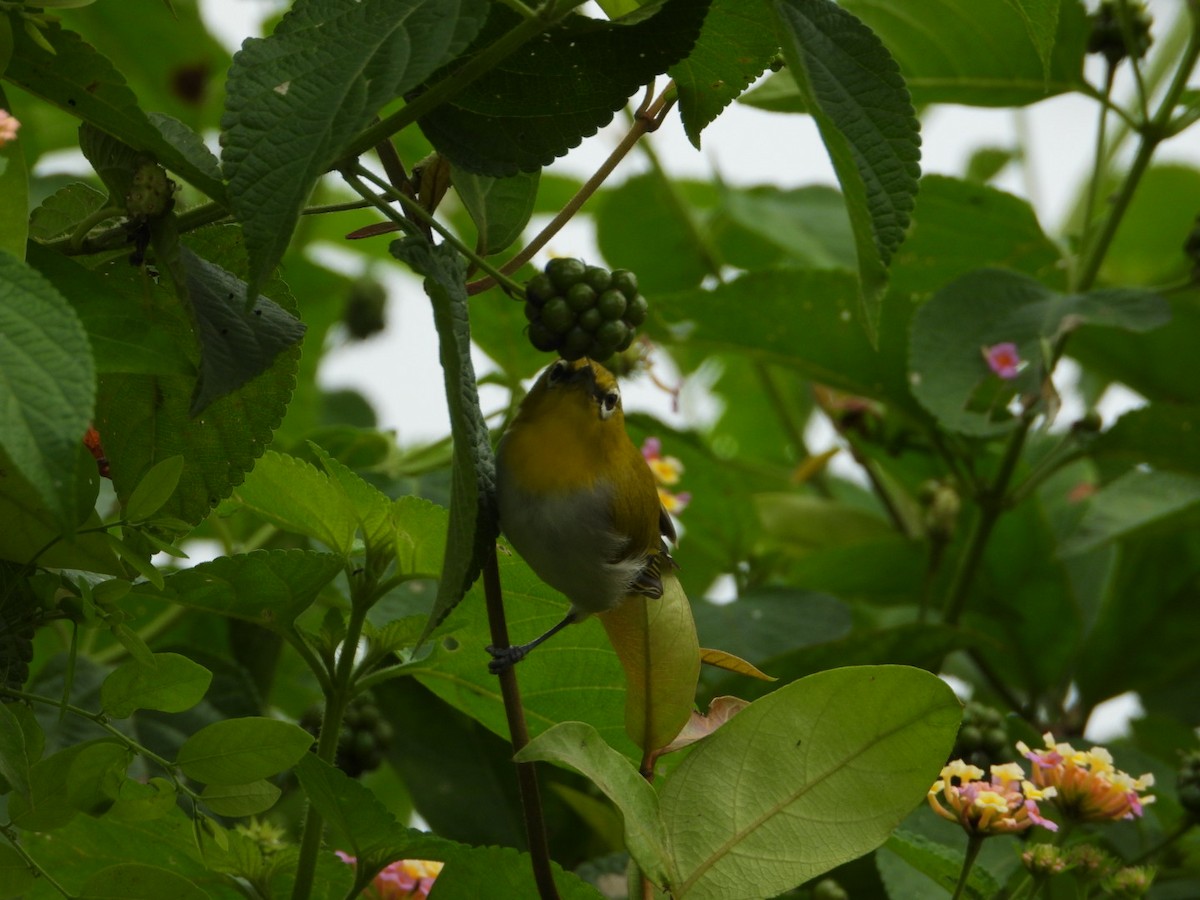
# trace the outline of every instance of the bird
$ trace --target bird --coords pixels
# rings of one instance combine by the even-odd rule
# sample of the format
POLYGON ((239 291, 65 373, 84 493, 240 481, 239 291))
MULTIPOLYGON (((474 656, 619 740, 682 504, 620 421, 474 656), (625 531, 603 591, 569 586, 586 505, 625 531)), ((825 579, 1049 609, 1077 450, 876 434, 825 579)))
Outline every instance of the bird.
POLYGON ((674 524, 661 502, 652 471, 626 431, 620 391, 613 373, 585 356, 572 362, 559 358, 541 373, 497 444, 496 493, 500 527, 510 543, 540 579, 566 596, 571 605, 564 618, 547 632, 525 644, 508 647, 489 646, 491 672, 499 674, 525 657, 532 649, 571 624, 612 609, 632 594, 654 599, 663 597, 663 567, 676 568, 667 543, 678 543, 674 524))

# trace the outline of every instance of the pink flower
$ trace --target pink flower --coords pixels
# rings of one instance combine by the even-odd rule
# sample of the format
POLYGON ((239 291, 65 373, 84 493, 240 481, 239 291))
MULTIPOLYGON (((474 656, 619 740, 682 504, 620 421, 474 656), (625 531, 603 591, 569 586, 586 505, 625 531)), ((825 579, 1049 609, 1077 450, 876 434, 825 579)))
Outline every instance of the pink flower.
POLYGON ((1017 377, 1024 364, 1019 355, 1017 346, 1011 342, 1004 342, 982 348, 982 354, 989 368, 999 377, 1006 380, 1011 380, 1017 377))
POLYGON ((1112 755, 1104 748, 1098 746, 1086 751, 1077 751, 1068 743, 1055 743, 1052 733, 1045 733, 1045 749, 1034 751, 1020 741, 1016 748, 1033 764, 1032 779, 1035 785, 1056 789, 1055 803, 1068 818, 1083 822, 1109 821, 1142 817, 1144 805, 1154 801, 1154 796, 1142 793, 1154 784, 1153 775, 1148 773, 1136 778, 1114 767, 1112 755))
POLYGON ((991 780, 983 780, 984 771, 959 759, 951 762, 943 768, 940 781, 934 783, 928 794, 928 802, 936 813, 946 819, 957 822, 970 834, 984 836, 1022 832, 1036 825, 1055 831, 1059 828, 1056 823, 1041 816, 1036 800, 1054 796, 1054 788, 1040 790, 1024 778, 1024 773, 1017 764, 991 766, 991 780), (941 794, 949 808, 938 799, 941 794))
MULTIPOLYGON (((397 860, 386 867, 377 874, 372 883, 360 896, 366 900, 426 900, 436 879, 443 867, 443 863, 439 861, 417 860, 397 860)), ((356 858, 337 849, 336 854, 344 863, 356 865, 356 858)))
POLYGON ((672 456, 663 456, 661 441, 655 437, 649 437, 644 440, 641 451, 655 479, 661 504, 671 514, 680 514, 692 500, 690 492, 674 493, 666 488, 678 483, 684 470, 683 462, 672 456))
POLYGON ((21 125, 20 121, 13 116, 6 110, 0 109, 0 147, 2 147, 7 143, 16 139, 17 133, 21 125))

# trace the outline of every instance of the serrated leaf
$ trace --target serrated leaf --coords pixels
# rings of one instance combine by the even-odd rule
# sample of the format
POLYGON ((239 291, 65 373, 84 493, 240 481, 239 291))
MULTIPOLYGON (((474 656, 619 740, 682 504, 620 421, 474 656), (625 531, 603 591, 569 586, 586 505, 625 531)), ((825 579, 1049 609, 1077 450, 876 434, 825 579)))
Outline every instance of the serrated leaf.
POLYGON ((134 592, 164 597, 182 605, 256 623, 281 634, 290 634, 296 617, 308 607, 322 588, 343 568, 344 560, 336 554, 299 550, 272 550, 222 557, 167 576, 162 592, 145 584, 135 586, 134 592))
POLYGON ((846 200, 857 247, 861 297, 858 315, 869 335, 874 335, 879 317, 879 300, 887 281, 886 267, 905 236, 918 186, 920 150, 919 124, 899 68, 882 42, 865 24, 829 0, 774 0, 780 40, 802 97, 822 136, 846 200))
POLYGON ((778 42, 773 32, 769 0, 713 0, 695 45, 685 58, 667 70, 678 87, 680 113, 688 139, 698 150, 701 144, 700 134, 728 104, 746 89, 767 67, 778 52, 778 42))
POLYGON ((112 671, 102 683, 100 695, 102 707, 106 713, 117 718, 126 718, 139 709, 149 709, 167 712, 182 712, 195 706, 204 696, 212 679, 212 672, 184 656, 173 653, 154 653, 155 668, 148 669, 136 660, 127 661, 112 671))
POLYGON ((282 352, 299 344, 307 328, 297 318, 266 297, 258 296, 248 311, 245 304, 246 284, 224 269, 182 247, 181 260, 186 276, 188 301, 196 321, 201 355, 200 374, 190 411, 193 416, 200 414, 217 399, 237 390, 270 368, 282 352))
MULTIPOLYGON (((561 156, 608 123, 634 92, 688 54, 698 35, 710 0, 667 0, 654 15, 635 24, 620 25, 576 15, 568 18, 507 57, 489 73, 419 120, 421 130, 440 153, 462 169, 496 177, 535 171, 561 156)), ((488 21, 471 51, 487 46, 522 21, 517 14, 503 4, 492 4, 488 21)))
POLYGON ((274 775, 292 766, 305 756, 314 740, 313 736, 296 725, 279 720, 263 717, 245 717, 218 721, 206 726, 187 739, 178 751, 177 764, 186 775, 206 784, 242 785, 274 775))
POLYGON ((317 540, 344 557, 349 555, 353 545, 356 526, 355 515, 344 490, 306 461, 274 451, 267 451, 258 461, 246 481, 234 491, 233 499, 242 506, 287 532, 305 535, 317 540))
POLYGON ((126 518, 133 522, 141 522, 151 517, 166 503, 177 487, 184 463, 184 459, 180 454, 159 461, 144 475, 132 492, 126 502, 124 511, 126 518))
POLYGON ((1079 295, 1061 295, 1028 276, 1003 270, 984 269, 964 275, 933 295, 914 315, 910 348, 910 370, 914 397, 947 428, 976 436, 996 435, 1011 429, 1017 421, 1007 408, 1008 400, 1019 393, 1037 396, 1044 374, 1045 348, 1063 334, 1085 323, 1120 328, 1137 332, 1151 330, 1167 322, 1170 314, 1166 301, 1153 292, 1134 288, 1101 290, 1079 295), (1002 343, 1013 343, 1025 367, 1012 378, 1002 381, 991 371, 981 350, 1002 343))
POLYGON ((222 164, 229 181, 232 206, 244 229, 251 262, 249 288, 252 293, 283 256, 300 213, 318 177, 332 165, 359 130, 366 126, 384 104, 414 88, 439 66, 461 53, 482 24, 484 0, 310 0, 296 4, 269 38, 247 40, 235 58, 227 83, 226 112, 222 119, 222 164))
POLYGON ((270 781, 260 780, 243 784, 209 784, 201 793, 201 799, 211 811, 217 815, 237 818, 255 815, 265 812, 273 806, 281 794, 280 789, 270 781))
POLYGON ((87 336, 75 312, 55 287, 34 270, 8 253, 0 252, 0 375, 0 440, 9 461, 36 489, 64 532, 72 532, 82 518, 78 513, 87 484, 77 479, 76 459, 81 440, 93 415, 96 391, 94 366, 87 336))
POLYGON ((47 241, 63 234, 103 207, 106 199, 105 195, 84 182, 74 182, 59 189, 48 197, 32 212, 30 222, 30 236, 40 241, 47 241))
POLYGON ((499 529, 494 504, 495 467, 488 428, 479 405, 476 380, 472 362, 464 261, 453 248, 445 244, 434 246, 419 238, 408 238, 392 243, 390 252, 424 277, 424 287, 432 302, 439 343, 454 448, 451 475, 451 503, 445 554, 436 601, 423 639, 450 613, 478 576, 484 560, 492 548, 499 529))
POLYGON ((665 781, 659 801, 680 876, 676 892, 696 900, 737 896, 746 900, 770 897, 878 847, 926 794, 952 747, 962 707, 946 684, 927 672, 896 666, 833 669, 790 684, 749 705, 707 739, 699 743, 665 781), (862 788, 861 772, 871 771, 871 790, 862 788))
POLYGON ((76 34, 50 21, 41 32, 55 50, 52 54, 39 45, 21 28, 14 32, 14 54, 4 77, 28 91, 103 131, 116 135, 136 150, 147 153, 215 200, 224 202, 225 186, 196 166, 187 155, 168 142, 138 105, 137 98, 127 85, 124 78, 107 59, 76 34))
MULTIPOLYGON (((216 400, 199 417, 189 415, 196 386, 196 375, 112 374, 101 379, 96 426, 103 436, 114 485, 120 498, 126 498, 145 470, 158 460, 181 453, 186 461, 178 488, 160 514, 195 525, 239 484, 269 441, 284 412, 295 383, 300 348, 293 346, 278 355, 270 368, 239 389, 216 400)), ((195 372, 199 361, 191 324, 175 295, 162 283, 156 283, 122 261, 105 265, 99 270, 113 291, 139 306, 150 325, 170 335, 179 353, 195 372)), ((242 267, 236 228, 218 228, 189 236, 188 244, 197 254, 237 275, 242 267)), ((288 308, 293 302, 284 285, 272 283, 263 292, 288 308)))
POLYGON ((663 575, 663 593, 661 599, 649 600, 639 596, 630 596, 614 609, 601 613, 599 617, 624 669, 626 677, 626 734, 647 756, 670 743, 687 722, 694 704, 701 663, 696 628, 688 600, 674 572, 663 575))
POLYGON ((209 894, 187 878, 163 868, 137 863, 123 863, 106 868, 93 874, 88 878, 78 896, 82 900, 161 900, 167 896, 177 900, 211 900, 209 894))
POLYGON ((515 759, 519 762, 548 761, 564 765, 585 776, 619 808, 625 824, 625 846, 646 876, 655 884, 664 888, 677 880, 657 797, 653 789, 626 758, 606 744, 595 729, 581 722, 565 722, 557 725, 538 736, 517 753, 515 759))
POLYGON ((476 251, 486 256, 501 252, 520 237, 532 214, 537 195, 541 169, 504 178, 492 178, 455 168, 452 177, 452 183, 477 229, 476 251))
MULTIPOLYGON (((20 259, 24 258, 29 230, 29 218, 27 213, 29 204, 29 176, 22 142, 19 133, 16 138, 6 141, 0 147, 0 195, 6 199, 0 206, 0 251, 20 259)), ((0 88, 0 109, 7 111, 11 106, 0 88)))

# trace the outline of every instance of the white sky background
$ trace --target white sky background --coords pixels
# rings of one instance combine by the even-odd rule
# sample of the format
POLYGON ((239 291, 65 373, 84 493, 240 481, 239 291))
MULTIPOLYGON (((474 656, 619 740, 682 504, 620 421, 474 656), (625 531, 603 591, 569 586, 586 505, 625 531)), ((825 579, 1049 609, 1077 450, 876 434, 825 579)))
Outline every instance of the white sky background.
MULTIPOLYGON (((922 125, 922 172, 961 176, 972 153, 982 147, 1014 148, 1024 136, 1028 170, 1010 165, 993 184, 1032 201, 1046 232, 1056 235, 1091 164, 1097 112, 1094 101, 1068 94, 1020 110, 938 106, 926 113, 922 125)), ((417 280, 389 263, 373 270, 389 286, 388 330, 368 341, 330 348, 319 377, 326 388, 353 387, 365 394, 376 408, 381 428, 395 430, 402 446, 437 439, 449 432, 443 396, 431 387, 441 384, 435 335, 427 301, 417 280)), ((837 185, 833 171, 812 120, 805 116, 767 113, 734 103, 703 132, 700 152, 688 142, 676 113, 649 140, 669 174, 702 179, 718 173, 726 183, 737 185, 768 183, 788 187, 819 183, 837 185)), ((245 37, 260 34, 260 22, 281 6, 276 0, 200 0, 204 17, 213 33, 234 51, 245 37)), ((712 403, 701 388, 685 390, 681 411, 672 411, 667 395, 642 381, 625 385, 625 407, 649 411, 678 426, 698 425, 713 413, 712 403)), ((556 163, 553 170, 585 179, 602 162, 626 130, 621 116, 612 125, 556 163)), ((550 255, 568 255, 599 260, 589 222, 581 217, 556 237, 534 262, 541 264, 550 255)), ((1094 717, 1090 738, 1100 741, 1121 730, 1127 716, 1136 713, 1137 699, 1129 697, 1115 700, 1113 709, 1094 717)), ((1194 129, 1161 147, 1156 160, 1181 160, 1200 166, 1200 134, 1194 129)), ((1166 33, 1166 24, 1185 10, 1183 0, 1149 0, 1157 36, 1166 33)), ((331 248, 322 261, 358 275, 362 257, 331 248)), ((830 426, 815 422, 807 435, 813 453, 836 443, 830 426)), ((636 149, 613 175, 612 184, 646 168, 636 149)), ((1134 394, 1117 391, 1109 400, 1106 418, 1139 402, 1134 394)), ((501 407, 507 398, 498 388, 485 388, 482 397, 485 413, 501 407)), ((476 366, 481 376, 492 368, 483 354, 476 354, 476 366)), ((1092 82, 1101 83, 1099 59, 1089 61, 1092 82)), ((1118 81, 1117 98, 1130 97, 1130 83, 1118 81)), ((1073 417, 1069 402, 1058 420, 1069 424, 1073 417)))

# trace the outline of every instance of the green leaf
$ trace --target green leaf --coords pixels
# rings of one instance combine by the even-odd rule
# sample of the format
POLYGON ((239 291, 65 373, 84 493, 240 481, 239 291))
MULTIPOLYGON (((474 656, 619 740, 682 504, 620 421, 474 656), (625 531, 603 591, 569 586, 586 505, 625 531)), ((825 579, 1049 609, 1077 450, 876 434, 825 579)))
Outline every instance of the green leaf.
POLYGON ((1084 83, 1082 67, 1088 30, 1083 4, 1073 0, 911 0, 901 8, 887 0, 845 0, 844 6, 875 30, 895 57, 916 104, 943 102, 985 106, 1017 106, 1037 102, 1050 96, 1080 89, 1084 83), (914 23, 927 23, 927 27, 914 27, 914 23))
MULTIPOLYGON (((111 290, 107 280, 69 258, 31 241, 28 253, 28 263, 42 274, 70 303, 79 317, 91 345, 97 373, 126 372, 177 374, 194 373, 195 369, 168 333, 154 327, 138 306, 111 290)), ((63 191, 43 203, 41 210, 63 191)), ((102 195, 87 187, 89 192, 103 199, 102 195)))
POLYGON ((1064 283, 1062 253, 1044 233, 1029 202, 998 189, 931 173, 923 177, 909 237, 893 258, 891 270, 891 291, 922 295, 929 294, 973 270, 988 267, 1007 268, 1030 275, 1051 286, 1064 283))
POLYGON ((244 483, 234 490, 233 499, 244 508, 287 532, 309 536, 319 541, 343 557, 349 557, 353 545, 356 526, 355 515, 344 490, 329 477, 308 463, 297 458, 269 450, 258 461, 244 483))
MULTIPOLYGON (((459 168, 495 177, 534 171, 551 163, 611 121, 614 113, 642 86, 686 56, 697 39, 710 0, 666 0, 652 16, 624 26, 578 15, 570 16, 508 56, 498 66, 419 120, 420 128, 436 149, 459 168)), ((492 4, 488 21, 469 53, 493 43, 522 20, 504 4, 492 4)))
POLYGON ((30 236, 39 241, 48 241, 71 230, 91 215, 104 207, 107 196, 84 182, 72 182, 49 196, 32 212, 30 220, 30 236))
POLYGON ((143 476, 126 501, 124 511, 127 519, 133 522, 141 522, 153 516, 166 503, 177 487, 184 464, 184 459, 180 454, 160 460, 143 476))
POLYGON ((723 109, 763 72, 777 54, 778 43, 773 32, 770 7, 767 0, 713 0, 696 43, 688 55, 669 69, 668 73, 678 87, 680 113, 686 134, 693 145, 700 149, 700 132, 715 119, 723 109))
POLYGON ((97 815, 107 812, 119 794, 120 787, 127 779, 127 771, 134 757, 133 752, 121 743, 111 740, 101 740, 88 743, 74 758, 67 774, 66 784, 67 798, 80 812, 97 815))
POLYGON ((165 166, 220 203, 225 197, 225 186, 193 163, 187 156, 168 141, 138 105, 137 98, 122 76, 107 59, 73 32, 64 29, 56 23, 48 23, 42 32, 56 53, 50 54, 20 28, 14 30, 14 55, 5 74, 6 78, 24 89, 124 142, 139 151, 150 154, 165 166))
MULTIPOLYGON (((0 251, 20 259, 24 258, 29 230, 29 218, 27 214, 29 203, 29 175, 26 165, 23 144, 18 134, 16 139, 4 142, 0 149, 0 195, 6 199, 0 210, 0 251)), ((7 111, 12 107, 0 88, 0 109, 7 111)))
POLYGON ((775 0, 780 40, 805 104, 819 128, 845 196, 857 248, 862 300, 857 312, 869 335, 873 335, 879 319, 879 298, 887 282, 886 266, 904 239, 918 186, 920 150, 919 126, 902 76, 887 48, 865 24, 829 0, 775 0))
POLYGON ((1156 403, 1125 413, 1088 447, 1089 455, 1101 465, 1124 469, 1140 464, 1149 465, 1155 469, 1200 474, 1200 406, 1156 403))
POLYGON ((482 25, 485 5, 481 0, 311 0, 295 5, 269 38, 245 40, 229 73, 223 131, 222 163, 229 182, 232 207, 244 230, 251 263, 249 282, 250 296, 283 256, 303 206, 319 176, 336 162, 345 147, 385 104, 411 90, 443 63, 459 55, 482 25))
POLYGON ((130 823, 151 821, 165 817, 175 809, 178 799, 177 792, 174 784, 165 778, 153 777, 146 784, 127 778, 121 785, 114 803, 106 815, 106 819, 130 823))
POLYGON ((32 744, 33 734, 29 733, 31 728, 37 728, 36 720, 29 716, 19 716, 17 710, 25 709, 10 703, 0 703, 0 776, 19 793, 28 794, 30 787, 30 770, 40 754, 40 748, 32 744))
MULTIPOLYGON (((539 889, 533 879, 531 862, 528 853, 520 853, 509 847, 465 847, 442 853, 448 864, 437 879, 437 888, 442 900, 476 900, 480 897, 486 897, 490 900, 528 900, 539 895, 539 889)), ((574 874, 563 870, 552 860, 551 868, 558 897, 562 900, 604 900, 604 896, 597 889, 574 874)))
POLYGON ((39 761, 30 768, 29 795, 14 794, 8 798, 8 814, 13 824, 28 831, 50 831, 66 825, 82 810, 94 809, 103 799, 114 797, 130 757, 124 747, 109 739, 75 744, 39 761), (72 777, 77 762, 80 766, 80 774, 72 777))
POLYGON ((79 896, 80 900, 161 900, 167 896, 177 900, 211 900, 210 895, 196 885, 189 879, 168 870, 139 863, 124 863, 107 868, 90 876, 85 883, 79 896))
POLYGON ((693 608, 701 645, 733 653, 759 666, 778 654, 804 646, 836 640, 847 635, 851 627, 851 613, 845 604, 826 594, 804 592, 790 587, 761 587, 742 594, 733 603, 721 604, 695 602, 693 608), (803 634, 795 634, 796 622, 804 622, 803 634))
POLYGON ((1112 289, 1076 295, 1061 295, 1025 275, 1001 270, 980 270, 961 277, 938 292, 915 313, 909 354, 913 395, 949 429, 977 436, 997 435, 1011 429, 1017 420, 1006 406, 1016 394, 1039 395, 1049 346, 1063 334, 1084 323, 1141 331, 1157 328, 1169 319, 1167 303, 1155 293, 1138 289, 1112 289), (1026 367, 1010 380, 1002 382, 990 369, 982 351, 1003 341, 1013 343, 1026 367))
POLYGON ((201 799, 212 812, 221 816, 240 818, 259 814, 265 812, 274 806, 281 794, 280 789, 270 781, 261 780, 245 784, 220 784, 208 785, 201 793, 201 799))
POLYGON ((839 192, 827 186, 814 186, 782 191, 772 186, 743 189, 721 186, 720 210, 713 224, 714 237, 727 263, 750 270, 782 265, 819 269, 837 268, 853 271, 856 266, 854 239, 844 200, 839 192), (752 239, 755 245, 747 246, 752 239))
POLYGON ((76 463, 78 449, 93 413, 95 400, 95 376, 90 346, 80 321, 63 296, 37 272, 7 253, 0 252, 0 333, 6 337, 0 345, 0 440, 11 464, 37 489, 38 493, 63 530, 71 532, 81 520, 89 485, 78 478, 76 463))
POLYGON ((392 530, 396 568, 396 572, 410 576, 438 577, 443 571, 448 527, 448 518, 445 509, 431 502, 415 496, 406 496, 395 499, 390 506, 389 524, 392 530))
POLYGON ((194 707, 203 697, 212 681, 212 672, 184 656, 173 653, 154 653, 155 668, 148 669, 135 660, 128 661, 117 667, 105 680, 101 689, 101 704, 106 713, 117 718, 126 718, 139 709, 151 709, 166 712, 181 712, 194 707))
POLYGON ((929 673, 899 666, 832 669, 786 686, 751 704, 696 747, 667 778, 659 799, 681 879, 675 891, 690 898, 770 897, 879 847, 899 822, 923 799, 951 749, 962 706, 946 684, 929 673), (869 787, 861 778, 861 772, 871 772, 869 787))
MULTIPOLYGON (((884 846, 883 850, 894 854, 910 866, 928 877, 938 885, 950 891, 954 890, 963 869, 963 856, 962 852, 901 828, 895 831, 884 846)), ((1001 885, 982 865, 974 865, 964 887, 963 896, 980 900, 989 900, 999 893, 1001 885)))
MULTIPOLYGON (((282 418, 295 383, 300 348, 293 346, 277 356, 271 368, 239 389, 216 400, 201 416, 192 417, 190 410, 196 388, 196 374, 110 374, 101 380, 96 426, 102 435, 118 497, 126 499, 144 472, 157 461, 180 453, 186 460, 179 487, 159 514, 195 525, 239 483, 271 439, 272 432, 282 418)), ((157 283, 121 259, 97 270, 112 290, 141 312, 151 326, 169 335, 179 355, 195 373, 200 359, 192 325, 177 298, 164 283, 157 283)), ((221 227, 190 235, 187 242, 195 253, 238 276, 244 266, 236 228, 221 227)), ((264 288, 264 293, 289 308, 293 303, 285 286, 276 281, 264 288)))
POLYGON ((262 550, 243 555, 223 556, 166 577, 164 590, 159 591, 148 585, 136 585, 133 592, 165 597, 181 605, 252 622, 281 634, 291 635, 295 618, 310 605, 323 587, 342 569, 344 562, 338 555, 301 550, 262 550))
POLYGON ((1061 553, 1065 555, 1082 553, 1108 542, 1128 536, 1150 527, 1178 521, 1182 515, 1194 519, 1200 500, 1200 477, 1176 472, 1135 470, 1125 473, 1091 497, 1088 507, 1076 529, 1061 546, 1061 553))
POLYGON ((200 374, 190 412, 194 416, 199 415, 217 399, 236 391, 270 368, 283 351, 300 344, 306 327, 294 316, 266 297, 258 296, 248 312, 244 300, 247 289, 245 283, 224 269, 182 247, 181 256, 186 278, 187 298, 196 321, 201 355, 200 374))
POLYGON ((520 237, 533 211, 540 179, 540 169, 504 178, 493 178, 458 169, 454 169, 451 181, 477 229, 476 251, 487 257, 503 251, 520 237))
POLYGON ((479 574, 484 560, 493 550, 498 528, 494 504, 495 465, 487 425, 479 405, 476 379, 472 362, 464 261, 453 248, 445 244, 434 246, 417 237, 393 242, 390 251, 424 277, 424 287, 433 304, 453 440, 450 516, 445 555, 437 596, 423 640, 461 600, 479 574))
POLYGON ((262 717, 245 717, 218 721, 206 726, 186 740, 178 751, 177 763, 186 775, 206 784, 243 785, 278 773, 292 766, 304 757, 314 740, 312 735, 295 725, 280 720, 262 717))
MULTIPOLYGON (((4 900, 19 900, 33 887, 37 880, 34 872, 14 849, 7 845, 0 845, 0 897, 4 900)), ((7 20, 0 20, 0 30, 2 30, 7 20)))
POLYGON ((649 879, 662 888, 677 881, 656 794, 630 761, 606 744, 595 729, 581 722, 566 722, 555 726, 537 737, 518 752, 515 758, 518 762, 546 761, 563 765, 585 776, 619 808, 625 823, 625 847, 649 879))

